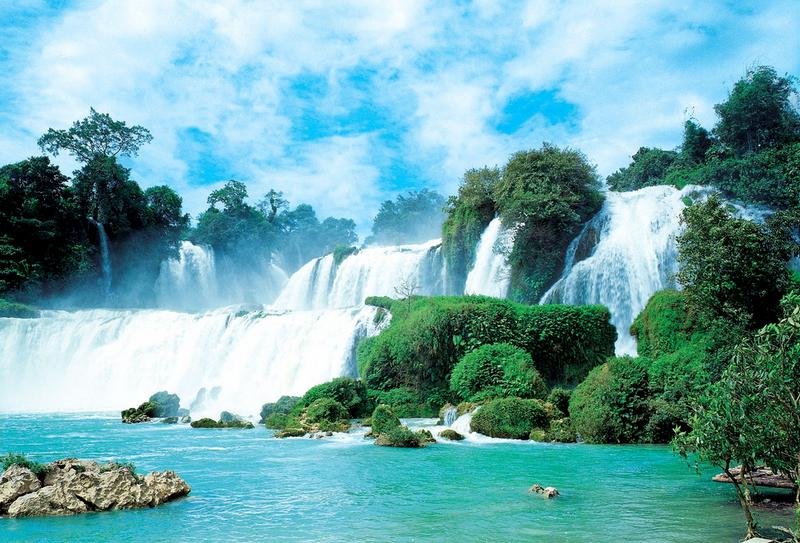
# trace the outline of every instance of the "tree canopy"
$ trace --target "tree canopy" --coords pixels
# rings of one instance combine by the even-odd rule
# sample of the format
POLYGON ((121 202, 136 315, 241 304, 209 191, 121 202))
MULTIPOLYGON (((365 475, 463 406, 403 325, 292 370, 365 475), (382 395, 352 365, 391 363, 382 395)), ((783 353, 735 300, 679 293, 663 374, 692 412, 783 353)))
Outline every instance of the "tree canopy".
POLYGON ((372 229, 372 234, 366 243, 387 244, 418 243, 440 237, 444 213, 445 198, 437 192, 426 189, 419 191, 410 191, 406 194, 398 195, 394 201, 390 200, 384 201, 374 219, 372 229))

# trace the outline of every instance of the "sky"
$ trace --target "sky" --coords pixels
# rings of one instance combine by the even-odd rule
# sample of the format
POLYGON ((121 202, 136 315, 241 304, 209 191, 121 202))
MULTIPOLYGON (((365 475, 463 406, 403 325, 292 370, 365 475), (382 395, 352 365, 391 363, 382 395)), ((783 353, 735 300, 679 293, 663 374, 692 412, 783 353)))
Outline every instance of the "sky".
MULTIPOLYGON (((195 216, 205 208, 208 193, 232 178, 244 181, 254 202, 271 188, 283 191, 291 203, 311 203, 320 215, 355 218, 363 239, 382 200, 425 187, 453 195, 465 169, 504 164, 511 153, 540 146, 545 141, 582 150, 603 177, 626 164, 641 145, 673 148, 680 144, 683 121, 692 116, 709 128, 715 123, 713 105, 724 100, 730 87, 752 65, 771 64, 781 73, 800 74, 800 2, 793 0, 683 2, 679 0, 549 1, 318 1, 174 0, 86 1, 0 0, 0 162, 8 164, 39 153, 35 140, 50 127, 66 128, 93 108, 123 121, 148 127, 155 139, 126 164, 143 187, 168 183, 182 193, 185 209, 195 216)), ((55 159, 67 174, 77 166, 67 155, 55 159)))

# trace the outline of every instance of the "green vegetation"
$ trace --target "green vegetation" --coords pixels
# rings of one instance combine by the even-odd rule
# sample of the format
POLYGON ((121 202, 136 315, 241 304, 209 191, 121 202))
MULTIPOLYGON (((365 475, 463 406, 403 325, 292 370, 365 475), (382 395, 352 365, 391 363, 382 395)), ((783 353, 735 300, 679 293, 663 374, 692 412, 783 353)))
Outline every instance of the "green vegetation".
POLYGON ((471 423, 471 430, 491 437, 517 439, 529 439, 531 432, 538 428, 547 428, 549 424, 548 414, 543 403, 539 400, 515 398, 511 397, 495 399, 481 406, 479 410, 474 414, 471 423))
POLYGON ((678 158, 678 153, 654 148, 641 147, 633 156, 631 165, 621 169, 609 176, 607 180, 609 186, 615 190, 622 191, 634 190, 644 187, 663 184, 663 180, 670 168, 678 158))
POLYGON ((332 252, 334 260, 336 266, 339 266, 347 257, 358 253, 358 249, 357 247, 342 245, 337 245, 332 252))
POLYGON ((410 388, 406 387, 400 387, 388 390, 368 390, 370 405, 379 405, 383 404, 391 408, 399 417, 431 417, 436 416, 437 412, 432 406, 421 401, 417 392, 410 388))
POLYGON ((325 422, 334 423, 345 421, 349 428, 349 413, 342 404, 330 398, 323 397, 316 400, 306 408, 305 414, 308 422, 320 424, 325 422))
POLYGON ((546 400, 549 403, 565 415, 569 413, 569 402, 572 394, 571 390, 561 387, 554 387, 549 393, 546 400))
POLYGON ((382 203, 372 225, 372 235, 366 239, 366 244, 400 244, 419 243, 439 237, 444 216, 445 198, 436 192, 426 189, 419 191, 411 191, 404 195, 398 195, 394 201, 388 199, 382 203))
POLYGON ((548 383, 577 383, 595 366, 612 354, 617 331, 609 324, 609 314, 605 308, 597 306, 574 307, 557 305, 530 306, 485 297, 469 296, 465 297, 414 297, 409 304, 385 298, 368 298, 367 303, 390 309, 393 315, 391 324, 377 336, 362 341, 358 350, 359 372, 370 390, 387 391, 401 387, 414 391, 419 402, 428 404, 433 412, 453 397, 449 389, 451 371, 464 355, 484 345, 503 342, 523 350, 531 356, 536 369, 548 383))
POLYGON ((452 370, 449 387, 464 400, 471 401, 488 398, 514 396, 524 398, 543 398, 546 394, 546 386, 541 376, 534 366, 531 355, 520 348, 506 343, 500 343, 481 346, 465 355, 452 370))
POLYGON ((152 418, 156 416, 156 412, 158 408, 154 403, 147 401, 136 407, 129 408, 121 412, 122 422, 125 423, 138 423, 147 422, 152 418))
POLYGON ((260 414, 260 423, 264 423, 267 419, 269 417, 274 414, 289 414, 300 399, 299 397, 289 396, 281 396, 276 402, 263 404, 260 414))
POLYGON ((0 456, 0 474, 13 465, 17 465, 30 470, 38 477, 42 479, 48 470, 48 465, 39 463, 28 459, 25 455, 11 452, 4 455, 0 456))
POLYGON ((305 394, 292 409, 292 414, 298 414, 313 403, 322 398, 329 398, 341 404, 347 411, 350 418, 361 418, 369 413, 369 404, 366 385, 361 380, 345 377, 341 377, 311 388, 305 394))
POLYGON ((464 436, 456 431, 451 429, 445 429, 439 433, 439 436, 452 441, 460 441, 464 439, 464 436))
POLYGON ((372 435, 379 435, 393 428, 400 427, 401 424, 399 419, 392 409, 385 405, 378 405, 373 412, 370 418, 371 422, 372 435))
POLYGON ((226 420, 222 420, 222 417, 219 421, 209 418, 203 418, 191 422, 190 425, 193 428, 202 428, 221 429, 225 428, 244 429, 253 429, 254 425, 248 421, 247 421, 237 417, 235 418, 226 418, 226 420))
POLYGON ((556 280, 562 269, 565 250, 585 221, 600 209, 603 199, 597 174, 584 155, 576 150, 559 148, 546 143, 539 149, 518 152, 512 155, 502 171, 488 169, 467 171, 458 197, 448 202, 448 217, 443 230, 444 252, 448 267, 459 281, 450 288, 461 286, 474 259, 475 247, 482 231, 497 212, 506 227, 515 227, 514 243, 507 258, 511 268, 511 299, 534 304, 556 280))
POLYGON ((378 405, 375 409, 370 419, 371 427, 371 431, 367 437, 375 437, 375 444, 381 446, 415 448, 423 447, 428 443, 434 441, 430 432, 424 431, 416 433, 403 426, 395 413, 387 405, 378 405))
POLYGON ((410 448, 416 448, 423 447, 424 443, 420 436, 404 426, 390 428, 376 437, 375 444, 381 446, 410 448))
POLYGON ((39 311, 36 309, 27 305, 8 301, 0 298, 0 317, 21 318, 35 318, 39 316, 39 311))

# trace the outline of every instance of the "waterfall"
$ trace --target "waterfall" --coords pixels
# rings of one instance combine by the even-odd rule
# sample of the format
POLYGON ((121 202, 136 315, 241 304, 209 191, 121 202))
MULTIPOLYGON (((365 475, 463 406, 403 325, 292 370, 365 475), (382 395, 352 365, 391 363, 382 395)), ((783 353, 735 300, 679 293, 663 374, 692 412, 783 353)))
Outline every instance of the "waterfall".
POLYGON ((476 250, 475 262, 467 277, 465 287, 465 294, 479 294, 502 298, 507 295, 510 282, 511 270, 506 261, 506 253, 512 243, 511 232, 503 229, 499 218, 495 218, 489 224, 482 234, 476 250))
POLYGON ((285 273, 267 258, 257 259, 246 266, 222 258, 218 263, 212 247, 196 245, 188 241, 183 241, 180 246, 177 258, 171 258, 162 262, 160 271, 155 287, 157 307, 161 308, 191 311, 206 310, 227 305, 246 303, 266 304, 272 302, 280 289, 288 279, 285 273))
POLYGON ((442 419, 445 426, 451 427, 457 418, 457 407, 450 406, 444 411, 442 419))
POLYGON ((443 267, 440 245, 440 240, 433 240, 424 244, 365 248, 347 257, 337 265, 332 254, 311 261, 296 272, 292 276, 274 304, 275 308, 290 309, 317 309, 350 307, 363 304, 368 296, 397 296, 396 290, 403 282, 416 285, 416 294, 425 295, 441 294, 444 288, 442 271, 443 267))
POLYGON ((616 349, 619 354, 636 354, 636 344, 629 332, 630 325, 654 292, 674 285, 674 275, 677 271, 677 253, 675 239, 680 227, 680 215, 685 206, 684 198, 690 196, 703 198, 712 191, 703 187, 689 186, 682 190, 667 186, 653 186, 630 192, 608 192, 602 210, 589 221, 567 250, 563 275, 543 296, 541 303, 602 304, 609 308, 612 322, 618 331, 616 349))
POLYGON ((108 237, 104 228, 103 224, 98 221, 92 221, 96 226, 98 233, 101 256, 102 283, 104 295, 107 297, 111 295, 112 279, 112 267, 110 257, 108 237))
POLYGON ((159 389, 178 393, 184 406, 188 406, 202 388, 219 392, 196 405, 192 416, 218 416, 222 409, 245 415, 256 415, 264 402, 277 400, 282 394, 301 395, 312 386, 342 375, 357 375, 354 357, 355 345, 360 338, 377 333, 374 307, 359 307, 339 310, 275 313, 265 310, 249 312, 216 311, 203 314, 190 314, 159 310, 114 311, 108 310, 76 311, 46 311, 37 319, 0 319, 0 411, 20 411, 27 412, 116 410, 139 404, 159 389))

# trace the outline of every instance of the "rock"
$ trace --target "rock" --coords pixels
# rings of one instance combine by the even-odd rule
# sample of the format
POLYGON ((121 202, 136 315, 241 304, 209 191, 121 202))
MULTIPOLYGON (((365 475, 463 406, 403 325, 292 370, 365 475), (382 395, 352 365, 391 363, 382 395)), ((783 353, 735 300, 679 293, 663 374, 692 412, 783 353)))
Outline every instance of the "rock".
POLYGON ((273 436, 277 438, 298 437, 306 436, 306 430, 297 428, 288 428, 277 432, 273 436))
POLYGON ((149 401, 143 403, 138 407, 134 407, 121 411, 122 422, 128 424, 148 422, 154 417, 156 417, 157 405, 149 401))
POLYGON ((529 490, 529 493, 535 493, 540 495, 547 499, 558 497, 560 494, 558 490, 554 487, 544 487, 538 484, 534 484, 529 490))
POLYGON ((420 429, 415 433, 421 443, 435 443, 436 441, 430 431, 424 429, 420 429))
POLYGON ((9 467, 0 477, 0 514, 6 511, 11 504, 19 497, 36 491, 41 488, 41 483, 37 476, 30 469, 14 464, 9 467))
MULTIPOLYGON (((42 487, 31 482, 29 474, 16 470, 10 474, 15 480, 22 476, 29 482, 28 491, 14 500, 8 508, 8 515, 14 517, 76 514, 91 511, 153 507, 188 494, 191 489, 186 482, 171 471, 155 472, 143 477, 136 474, 130 465, 112 463, 102 464, 74 459, 63 459, 50 464, 42 487)), ((3 476, 4 480, 11 468, 3 476)))
POLYGON ((202 418, 196 421, 192 421, 189 425, 193 428, 215 428, 213 429, 224 428, 253 429, 254 425, 248 421, 241 419, 233 419, 227 418, 227 421, 219 420, 221 421, 216 421, 210 418, 202 418))
POLYGON ((459 441, 465 439, 463 435, 456 431, 451 429, 446 429, 438 433, 440 437, 450 440, 459 441))
POLYGON ((414 448, 424 447, 425 443, 420 440, 420 436, 404 426, 392 428, 379 434, 376 439, 375 444, 380 446, 414 448))
POLYGON ((168 417, 161 419, 160 423, 167 424, 177 424, 179 420, 177 416, 173 417, 168 417))
POLYGON ((180 400, 177 394, 171 394, 166 391, 155 392, 149 399, 149 402, 155 406, 154 417, 160 418, 173 417, 179 416, 179 410, 180 400))

